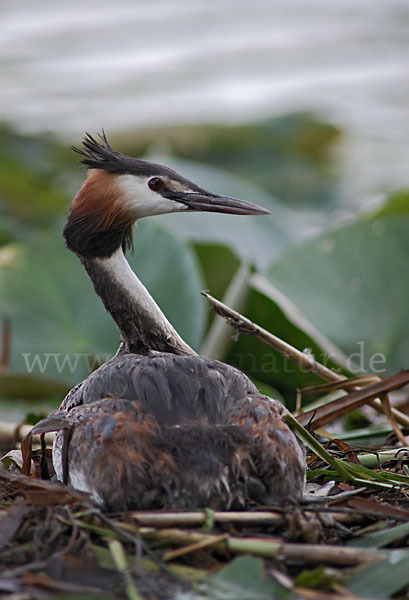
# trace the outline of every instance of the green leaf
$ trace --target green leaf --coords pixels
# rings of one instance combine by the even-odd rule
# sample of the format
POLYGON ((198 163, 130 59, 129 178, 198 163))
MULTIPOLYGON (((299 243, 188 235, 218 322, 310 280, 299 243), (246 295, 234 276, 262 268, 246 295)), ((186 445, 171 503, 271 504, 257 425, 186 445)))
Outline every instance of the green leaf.
POLYGON ((4 160, 0 162, 0 198, 10 214, 23 219, 34 221, 50 221, 51 218, 62 213, 67 201, 66 197, 54 186, 45 178, 40 177, 36 172, 31 171, 25 167, 10 160, 4 160), (34 200, 38 198, 42 200, 39 203, 34 200))
POLYGON ((18 399, 23 398, 30 400, 46 398, 53 398, 65 396, 71 387, 60 380, 42 375, 41 376, 29 374, 11 373, 0 373, 0 398, 14 398, 18 399))
POLYGON ((398 461, 404 451, 406 454, 409 450, 409 447, 400 447, 393 449, 389 449, 382 451, 373 452, 369 451, 368 453, 362 454, 358 454, 357 457, 361 464, 366 467, 373 469, 378 467, 386 462, 394 460, 398 461))
POLYGON ((206 306, 200 294, 204 285, 199 264, 190 248, 165 230, 150 223, 141 222, 135 230, 133 255, 129 255, 128 259, 133 269, 162 309, 171 323, 185 340, 196 349, 199 347, 204 331, 206 319, 206 306))
POLYGON ((78 168, 74 154, 65 144, 61 145, 50 135, 30 135, 18 133, 5 125, 0 125, 0 216, 5 217, 12 217, 15 223, 13 230, 20 228, 24 224, 27 228, 31 228, 35 225, 49 225, 54 223, 56 218, 64 214, 69 198, 76 188, 83 175, 78 168))
POLYGON ((409 550, 404 551, 398 550, 396 551, 391 551, 387 558, 373 564, 363 570, 357 575, 350 579, 345 586, 348 590, 355 594, 364 596, 366 598, 380 598, 385 599, 389 598, 394 594, 409 584, 409 550))
POLYGON ((340 432, 338 438, 347 442, 351 445, 355 445, 359 447, 380 447, 386 445, 386 437, 394 430, 390 427, 385 427, 377 425, 368 428, 356 430, 349 432, 340 432))
MULTIPOLYGON (((9 317, 11 325, 11 367, 14 372, 36 375, 44 374, 73 383, 80 381, 94 368, 112 356, 117 349, 120 337, 116 327, 95 294, 88 276, 77 258, 65 249, 60 232, 46 235, 21 244, 3 247, 0 251, 0 317, 9 317)), ((148 223, 142 223, 135 234, 135 255, 129 258, 132 266, 157 300, 168 317, 188 343, 197 348, 201 340, 205 317, 205 305, 200 295, 203 286, 192 251, 168 233, 148 223)))
POLYGON ((295 583, 296 587, 303 587, 330 590, 334 583, 339 583, 340 577, 331 570, 331 571, 324 567, 320 566, 312 570, 303 570, 297 577, 295 583))
POLYGON ((224 294, 240 265, 240 261, 228 246, 219 244, 198 244, 194 245, 195 252, 200 264, 205 280, 206 289, 209 289, 212 295, 218 298, 223 298, 224 294))
POLYGON ((370 220, 374 221, 379 218, 390 215, 409 215, 409 189, 403 189, 405 190, 400 190, 390 195, 387 199, 384 205, 374 214, 370 216, 370 220))
MULTIPOLYGON (((322 383, 322 380, 315 375, 297 367, 295 363, 254 337, 241 334, 236 341, 231 343, 227 357, 227 361, 245 372, 253 379, 277 388, 286 399, 286 405, 292 409, 295 405, 296 388, 322 383)), ((300 350, 308 349, 320 362, 326 362, 326 354, 312 337, 311 333, 305 331, 304 327, 293 322, 284 309, 256 287, 253 279, 251 279, 251 287, 248 301, 241 311, 244 315, 256 323, 300 350)), ((328 366, 337 367, 337 363, 330 359, 328 366)), ((235 331, 231 328, 231 337, 235 331)))
POLYGON ((409 523, 405 523, 401 525, 380 531, 374 532, 364 536, 358 536, 348 541, 346 545, 354 547, 371 548, 378 547, 378 548, 386 546, 409 536, 409 523))
POLYGON ((275 581, 266 581, 263 571, 263 563, 261 559, 250 556, 242 556, 235 559, 226 567, 221 570, 215 575, 209 577, 202 583, 197 586, 198 593, 191 594, 184 596, 184 600, 251 600, 271 600, 271 598, 287 598, 293 595, 287 590, 275 581))
POLYGON ((373 222, 359 223, 343 228, 292 249, 284 255, 268 270, 267 277, 298 309, 314 326, 348 355, 347 367, 356 372, 367 370, 381 374, 395 372, 407 364, 409 353, 409 321, 406 316, 409 302, 409 246, 408 242, 409 216, 388 216, 373 222))

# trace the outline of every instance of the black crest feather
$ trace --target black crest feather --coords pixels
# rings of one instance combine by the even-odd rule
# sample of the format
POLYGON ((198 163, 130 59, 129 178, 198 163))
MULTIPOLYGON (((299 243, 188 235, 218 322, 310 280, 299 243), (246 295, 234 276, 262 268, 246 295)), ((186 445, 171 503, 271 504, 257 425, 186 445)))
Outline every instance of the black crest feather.
POLYGON ((103 129, 97 139, 87 132, 84 137, 82 149, 72 146, 72 150, 81 156, 80 163, 85 166, 91 169, 100 169, 115 174, 129 174, 153 176, 162 174, 181 181, 187 181, 171 169, 148 161, 127 156, 113 149, 108 140, 103 129))
POLYGON ((136 159, 128 157, 114 150, 108 141, 104 129, 98 136, 100 140, 95 139, 91 134, 86 133, 83 140, 83 149, 72 146, 72 150, 81 156, 80 163, 91 169, 100 169, 108 172, 120 174, 130 172, 135 168, 136 159))

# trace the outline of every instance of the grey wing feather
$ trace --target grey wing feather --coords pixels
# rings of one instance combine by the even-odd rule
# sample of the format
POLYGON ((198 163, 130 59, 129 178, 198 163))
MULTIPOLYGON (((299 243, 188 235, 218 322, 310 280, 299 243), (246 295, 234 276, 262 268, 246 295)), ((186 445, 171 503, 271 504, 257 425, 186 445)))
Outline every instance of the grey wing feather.
POLYGON ((198 356, 178 356, 164 353, 153 356, 143 356, 132 354, 117 357, 104 364, 70 392, 64 400, 60 408, 68 411, 77 406, 91 403, 104 398, 121 398, 131 401, 137 401, 147 410, 156 417, 159 423, 169 425, 205 420, 212 424, 219 422, 225 413, 226 404, 233 404, 249 394, 258 392, 246 375, 234 368, 221 362, 198 356))

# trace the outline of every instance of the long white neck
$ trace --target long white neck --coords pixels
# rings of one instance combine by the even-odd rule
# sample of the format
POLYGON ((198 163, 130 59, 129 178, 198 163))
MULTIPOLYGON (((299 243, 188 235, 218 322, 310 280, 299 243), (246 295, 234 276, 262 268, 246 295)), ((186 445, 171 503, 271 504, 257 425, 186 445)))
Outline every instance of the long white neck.
POLYGON ((101 298, 105 306, 115 321, 121 333, 126 351, 146 354, 151 350, 169 352, 180 354, 196 354, 181 337, 170 323, 147 290, 132 270, 121 248, 108 258, 81 259, 93 283, 95 291, 101 298))

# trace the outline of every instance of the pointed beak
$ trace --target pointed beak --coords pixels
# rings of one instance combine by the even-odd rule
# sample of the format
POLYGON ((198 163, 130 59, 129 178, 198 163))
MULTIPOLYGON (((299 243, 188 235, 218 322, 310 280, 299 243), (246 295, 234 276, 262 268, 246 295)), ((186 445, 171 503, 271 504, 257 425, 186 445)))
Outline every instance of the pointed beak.
POLYGON ((193 192, 178 194, 177 200, 186 205, 189 210, 194 211, 201 211, 240 215, 265 215, 270 214, 270 211, 258 205, 248 202, 202 190, 199 192, 193 192))

